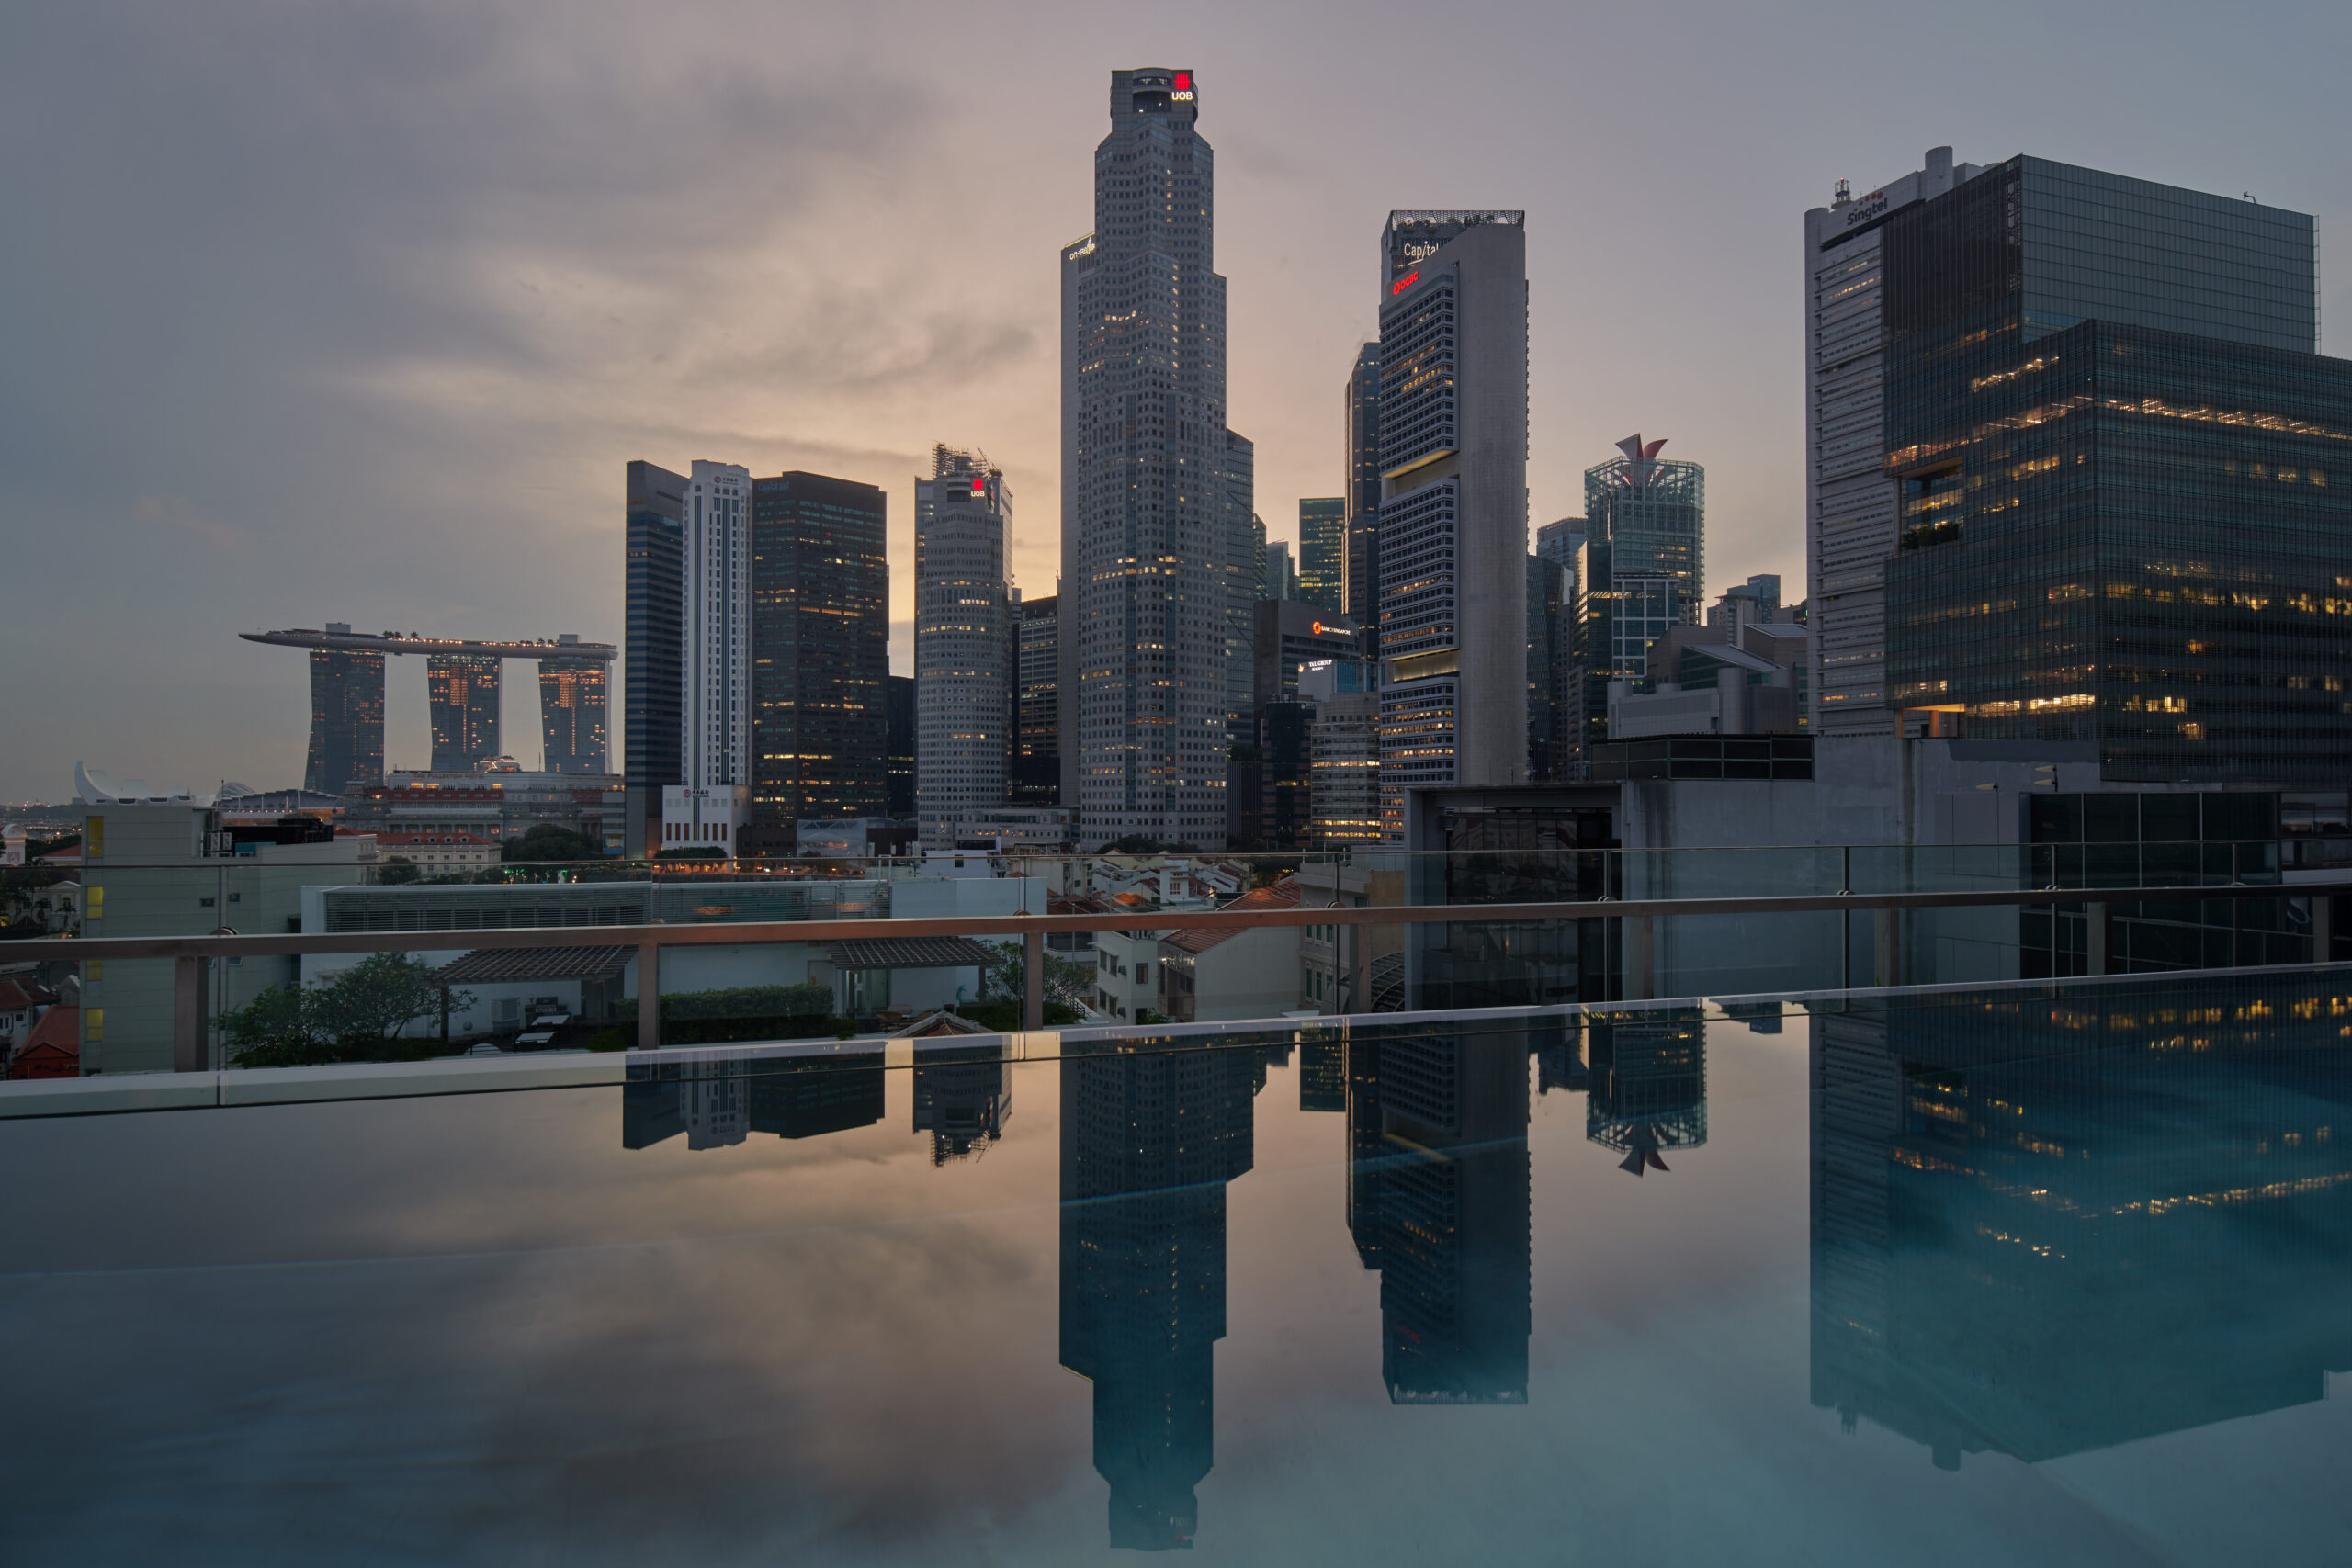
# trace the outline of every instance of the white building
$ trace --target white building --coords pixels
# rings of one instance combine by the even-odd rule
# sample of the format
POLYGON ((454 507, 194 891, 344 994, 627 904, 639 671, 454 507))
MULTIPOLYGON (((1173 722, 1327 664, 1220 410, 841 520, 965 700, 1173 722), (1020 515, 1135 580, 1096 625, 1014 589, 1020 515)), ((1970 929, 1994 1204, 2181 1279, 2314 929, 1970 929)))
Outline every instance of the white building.
POLYGON ((1829 736, 1888 733, 1894 722, 1885 682, 1885 565, 1897 550, 1897 483, 1886 474, 1883 433, 1885 328, 1880 234, 1890 214, 1948 191, 1978 172, 1976 165, 1954 164, 1951 147, 1929 149, 1923 168, 1857 198, 1841 179, 1832 207, 1812 209, 1804 216, 1806 312, 1807 558, 1816 663, 1813 683, 1814 732, 1829 736))
POLYGON ((1522 212, 1498 211, 1392 211, 1384 233, 1381 352, 1380 649, 1386 671, 1381 689, 1381 790, 1385 829, 1391 840, 1402 840, 1404 792, 1414 787, 1522 783, 1528 745, 1525 615, 1528 302, 1522 212))
POLYGON ((1014 699, 1014 671, 1005 563, 1012 502, 1003 476, 981 454, 935 446, 932 477, 915 480, 915 606, 914 653, 917 815, 926 847, 951 847, 960 821, 974 812, 1004 805, 1014 699))
POLYGON ((1255 589, 1240 572, 1237 532, 1249 525, 1247 446, 1227 430, 1226 280, 1213 269, 1213 152, 1197 130, 1198 80, 1188 69, 1149 68, 1112 73, 1109 130, 1093 152, 1095 231, 1063 248, 1063 554, 1060 593, 1064 770, 1090 846, 1137 833, 1215 849, 1223 845, 1233 656, 1248 644, 1229 602, 1235 588, 1255 589))
POLYGON ((664 789, 662 847, 705 846, 731 854, 748 813, 750 773, 751 475, 743 466, 695 460, 682 502, 684 548, 682 605, 681 784, 664 789))

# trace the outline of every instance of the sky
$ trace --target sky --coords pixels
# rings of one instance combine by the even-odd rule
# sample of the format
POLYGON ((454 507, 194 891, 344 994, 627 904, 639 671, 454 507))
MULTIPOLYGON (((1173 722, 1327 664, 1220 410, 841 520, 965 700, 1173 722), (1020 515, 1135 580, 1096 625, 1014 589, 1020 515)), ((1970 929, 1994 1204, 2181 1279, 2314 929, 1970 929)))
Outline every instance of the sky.
MULTIPOLYGON (((235 633, 329 621, 435 636, 620 639, 622 465, 731 460, 763 474, 802 468, 880 484, 890 496, 894 671, 910 670, 911 481, 933 442, 980 447, 1006 470, 1015 499, 1012 566, 1025 595, 1050 593, 1058 550, 1057 248, 1091 228, 1091 164, 1114 67, 1193 68, 1216 164, 1216 261, 1229 281, 1229 423, 1257 444, 1258 509, 1274 538, 1295 538, 1297 499, 1339 493, 1344 372, 1376 320, 1378 231, 1391 208, 1524 208, 1531 280, 1531 524, 1581 511, 1581 473, 1636 431, 1708 468, 1708 592, 1767 570, 1803 594, 1802 215, 1845 176, 1862 191, 1913 169, 1935 144, 1981 164, 2022 152, 2317 214, 2327 321, 2352 320, 2352 291, 2324 263, 2351 204, 2352 104, 2335 79, 2352 49, 2352 6, 2314 4, 1875 5, 1669 0, 1636 6, 1457 0, 1448 5, 671 4, 23 0, 0 17, 0 180, 11 238, 0 250, 0 802, 67 799, 75 761, 157 784, 299 784, 309 716, 304 658, 235 633)), ((422 767, 429 748, 422 661, 391 662, 387 761, 422 767)), ((529 767, 539 748, 528 666, 509 678, 505 743, 529 767)))

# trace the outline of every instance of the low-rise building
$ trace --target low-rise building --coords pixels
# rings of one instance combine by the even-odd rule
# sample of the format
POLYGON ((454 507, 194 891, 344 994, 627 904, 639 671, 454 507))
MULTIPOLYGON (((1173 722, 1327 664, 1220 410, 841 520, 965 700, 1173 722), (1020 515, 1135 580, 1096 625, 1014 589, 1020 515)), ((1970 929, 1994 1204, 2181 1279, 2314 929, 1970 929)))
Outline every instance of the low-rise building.
POLYGON ((34 1024, 28 1037, 9 1058, 6 1076, 12 1079, 74 1077, 82 1075, 80 1008, 60 1005, 47 1009, 34 1024))
POLYGON ((446 831, 390 831, 375 834, 379 860, 405 859, 428 874, 482 868, 500 862, 500 847, 487 837, 479 834, 446 831))
MULTIPOLYGON (((1275 1018, 1296 1008, 1299 986, 1298 928, 1288 924, 1245 927, 1185 928, 1164 934, 1158 944, 1159 1011, 1175 1022, 1275 1018)), ((1295 908, 1301 892, 1296 878, 1288 878, 1266 887, 1253 890, 1222 907, 1232 911, 1295 908)))

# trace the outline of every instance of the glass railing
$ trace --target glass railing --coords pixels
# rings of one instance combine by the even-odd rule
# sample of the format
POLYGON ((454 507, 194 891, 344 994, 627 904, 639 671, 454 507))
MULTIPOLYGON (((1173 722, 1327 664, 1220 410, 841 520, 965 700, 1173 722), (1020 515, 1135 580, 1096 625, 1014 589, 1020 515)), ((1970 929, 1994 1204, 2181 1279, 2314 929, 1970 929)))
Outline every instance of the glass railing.
POLYGON ((54 935, 104 938, 203 935, 408 938, 386 950, 208 955, 192 978, 169 957, 45 961, 40 942, 12 943, 0 959, 77 1014, 70 1052, 34 1064, 12 1045, 11 1074, 166 1071, 191 1049, 174 1023, 192 1005, 201 1013, 204 1065, 245 1066, 541 1050, 620 1050, 641 1041, 638 946, 595 943, 589 929, 922 919, 954 923, 922 939, 827 931, 796 942, 680 938, 662 951, 655 1040, 665 1045, 884 1037, 949 1014, 955 1027, 1020 1028, 1028 966, 1017 925, 1030 916, 1059 917, 1042 941, 1043 1024, 1052 1028, 1464 1009, 1860 986, 1930 984, 2308 962, 2334 954, 2332 908, 2289 883, 2276 841, 2215 843, 1531 850, 1152 856, 992 855, 745 866, 669 863, 512 863, 408 879, 379 861, 277 863, 248 855, 168 864, 97 859, 40 888, 54 935), (2078 888, 2085 899, 1910 908, 1747 909, 1618 918, 1609 903, 1987 895, 2078 888), (1413 919, 1411 911, 1568 902, 1588 906, 1577 919, 1413 919), (2089 897, 2112 888, 2269 889, 2229 897, 2121 901, 2089 897), (1187 927, 1187 916, 1291 911, 1281 923, 1187 927), (515 945, 510 933, 563 932, 545 945, 515 945))

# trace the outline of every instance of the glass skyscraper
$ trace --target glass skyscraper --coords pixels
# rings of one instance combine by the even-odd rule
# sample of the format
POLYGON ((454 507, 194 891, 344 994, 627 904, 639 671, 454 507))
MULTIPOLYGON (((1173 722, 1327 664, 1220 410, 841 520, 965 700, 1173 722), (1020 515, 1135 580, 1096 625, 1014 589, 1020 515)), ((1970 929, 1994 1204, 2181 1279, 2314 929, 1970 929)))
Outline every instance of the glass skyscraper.
POLYGON ((2316 231, 2309 216, 2021 157, 1986 169, 1943 195, 1889 215, 1884 232, 1884 460, 1899 505, 1896 549, 1887 567, 1886 666, 1893 705, 1957 714, 1969 738, 2092 744, 2107 780, 2341 785, 2352 764, 2352 716, 2342 655, 2352 616, 2352 363, 2316 355, 2316 231))
POLYGON ((1297 576, 1298 596, 1311 604, 1336 614, 1347 614, 1343 597, 1346 543, 1345 499, 1341 497, 1303 498, 1299 502, 1300 544, 1297 576))
POLYGON ((1697 463, 1658 458, 1664 437, 1645 444, 1638 434, 1619 444, 1626 456, 1588 469, 1585 474, 1586 530, 1589 537, 1606 540, 1612 547, 1612 569, 1619 578, 1662 578, 1677 582, 1683 620, 1696 625, 1698 608, 1703 602, 1704 556, 1704 469, 1697 463))
POLYGON ((916 792, 923 842, 933 848, 952 848, 962 823, 975 812, 1005 804, 1012 745, 1016 647, 1011 628, 1005 555, 1012 500, 1002 473, 978 453, 934 446, 932 475, 915 481, 915 570, 916 792))
POLYGON ((624 777, 627 820, 624 852, 633 856, 649 852, 660 842, 659 814, 664 788, 681 782, 682 617, 684 549, 682 511, 686 479, 647 461, 631 461, 626 470, 625 552, 624 777))
MULTIPOLYGON (((537 661, 543 727, 543 766, 546 772, 562 773, 604 773, 607 766, 607 670, 602 659, 553 657, 537 661)), ((577 643, 577 637, 564 633, 558 644, 577 643)))
POLYGON ((1382 485, 1380 457, 1380 344, 1374 342, 1363 344, 1349 373, 1343 397, 1345 538, 1340 609, 1363 628, 1365 658, 1377 660, 1380 652, 1378 616, 1379 570, 1378 524, 1382 485))
POLYGON ((797 470, 752 481, 751 700, 752 759, 747 849, 789 852, 801 818, 829 819, 883 815, 887 800, 885 683, 888 677, 888 567, 885 554, 887 496, 877 486, 797 470))

